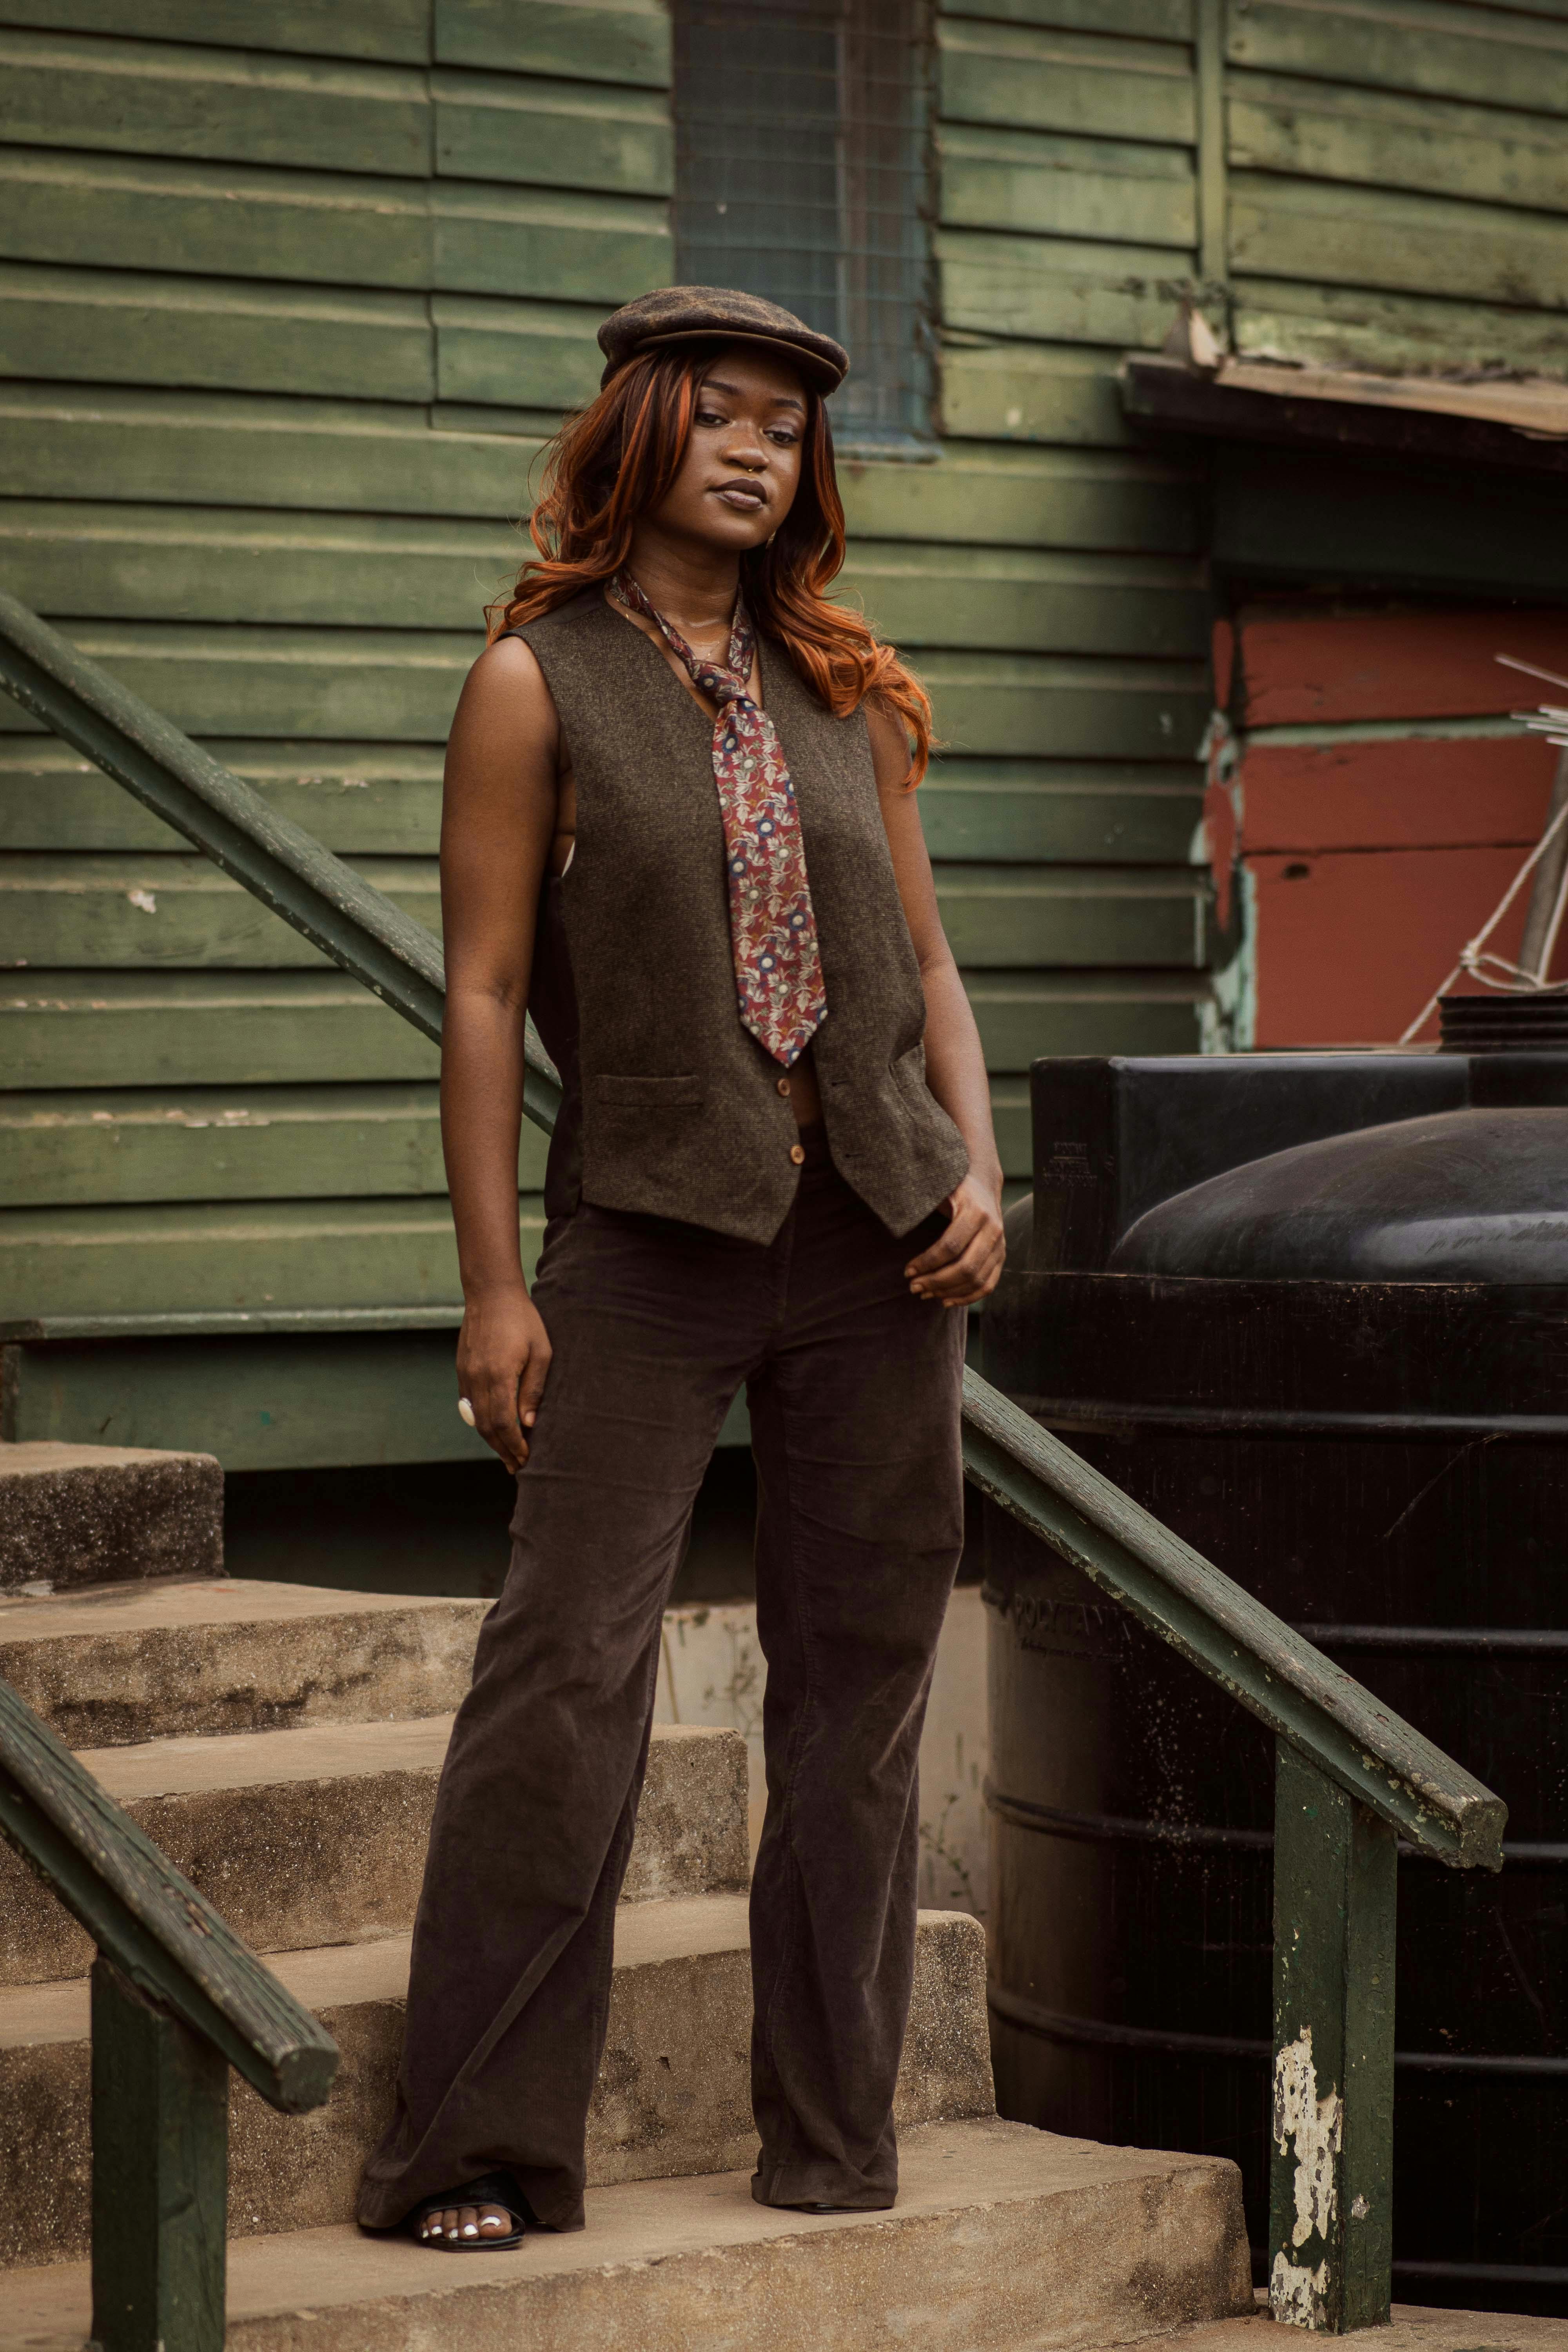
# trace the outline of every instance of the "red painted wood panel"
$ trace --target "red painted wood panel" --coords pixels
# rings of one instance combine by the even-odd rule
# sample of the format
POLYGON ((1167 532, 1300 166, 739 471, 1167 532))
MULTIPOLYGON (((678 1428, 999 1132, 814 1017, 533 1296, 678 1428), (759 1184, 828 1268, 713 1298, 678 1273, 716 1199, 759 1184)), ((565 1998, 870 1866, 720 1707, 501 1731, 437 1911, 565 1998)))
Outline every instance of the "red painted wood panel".
POLYGON ((1503 652, 1568 677, 1568 614, 1526 609, 1384 611, 1259 604, 1242 609, 1237 628, 1237 689, 1240 722, 1246 727, 1489 715, 1557 698, 1552 689, 1500 667, 1494 656, 1503 652))
MULTIPOLYGON (((1518 847, 1403 850, 1294 857, 1257 856, 1243 860, 1253 887, 1258 992, 1256 1043, 1258 1047, 1394 1044, 1491 912, 1521 862, 1518 847)), ((1510 959, 1518 956, 1528 887, 1489 944, 1510 959)), ((1552 977, 1568 977, 1567 940, 1552 977)))
POLYGON ((1282 745, 1253 740, 1245 749, 1240 770, 1243 841, 1248 853, 1512 844, 1522 852, 1538 839, 1547 814, 1557 751, 1538 737, 1352 740, 1326 745, 1282 745))

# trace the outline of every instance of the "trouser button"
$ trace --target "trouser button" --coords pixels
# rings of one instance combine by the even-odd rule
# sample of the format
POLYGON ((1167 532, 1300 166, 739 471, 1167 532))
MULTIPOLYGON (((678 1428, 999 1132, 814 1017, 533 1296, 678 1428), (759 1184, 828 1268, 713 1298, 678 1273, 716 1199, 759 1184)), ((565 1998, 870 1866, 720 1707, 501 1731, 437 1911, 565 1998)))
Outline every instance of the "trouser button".
POLYGON ((804 1164, 805 1154, 804 1148, 798 1142, 791 1147, 790 1155, 791 1161, 798 1166, 804 1164))

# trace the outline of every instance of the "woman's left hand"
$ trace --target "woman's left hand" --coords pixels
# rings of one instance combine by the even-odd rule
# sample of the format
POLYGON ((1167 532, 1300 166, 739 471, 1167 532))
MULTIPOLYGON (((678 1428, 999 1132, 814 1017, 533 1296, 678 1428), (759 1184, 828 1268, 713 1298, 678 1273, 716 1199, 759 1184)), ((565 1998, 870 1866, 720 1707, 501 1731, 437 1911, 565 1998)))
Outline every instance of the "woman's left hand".
POLYGON ((950 1307, 967 1306, 989 1295, 997 1283, 1005 1262, 1005 1247, 999 1192, 971 1172, 947 1199, 951 1221, 939 1240, 904 1268, 914 1295, 950 1307))

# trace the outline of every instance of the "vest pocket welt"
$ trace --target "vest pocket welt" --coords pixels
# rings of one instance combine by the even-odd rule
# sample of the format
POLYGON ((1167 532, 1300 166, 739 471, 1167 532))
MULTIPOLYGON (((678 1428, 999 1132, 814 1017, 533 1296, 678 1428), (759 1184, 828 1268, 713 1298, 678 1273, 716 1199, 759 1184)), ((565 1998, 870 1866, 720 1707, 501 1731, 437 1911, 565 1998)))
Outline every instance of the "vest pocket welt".
POLYGON ((925 1078, 925 1058, 923 1044, 919 1044, 896 1058, 889 1065, 906 1107, 923 1118, 928 1116, 932 1101, 925 1078))
POLYGON ((705 1082, 700 1075, 652 1076, 641 1074, 605 1074, 586 1076, 586 1092, 595 1106, 605 1108, 636 1108, 643 1109, 700 1108, 705 1100, 705 1082))

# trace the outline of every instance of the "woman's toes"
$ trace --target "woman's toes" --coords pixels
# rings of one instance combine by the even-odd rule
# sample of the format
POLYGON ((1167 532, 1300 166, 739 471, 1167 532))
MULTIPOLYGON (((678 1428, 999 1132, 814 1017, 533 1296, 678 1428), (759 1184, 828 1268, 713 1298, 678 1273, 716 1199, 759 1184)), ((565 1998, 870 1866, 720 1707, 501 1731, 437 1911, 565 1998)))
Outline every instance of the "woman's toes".
POLYGON ((470 2243, 509 2236, 512 2230, 511 2216, 504 2209, 492 2205, 480 2208, 471 2207, 430 2211, 422 2218, 418 2233, 421 2242, 433 2244, 470 2243))

